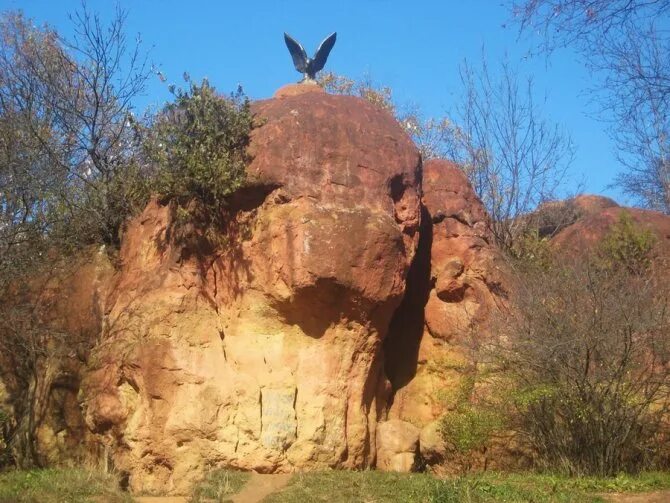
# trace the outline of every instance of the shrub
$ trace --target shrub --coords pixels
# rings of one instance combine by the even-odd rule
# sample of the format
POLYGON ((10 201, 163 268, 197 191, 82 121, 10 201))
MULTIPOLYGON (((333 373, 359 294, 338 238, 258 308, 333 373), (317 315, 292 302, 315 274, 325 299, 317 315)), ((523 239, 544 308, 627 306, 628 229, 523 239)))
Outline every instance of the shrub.
POLYGON ((497 379, 513 391, 507 405, 510 423, 536 454, 542 466, 581 474, 612 475, 621 471, 634 472, 647 467, 665 463, 661 440, 666 434, 667 415, 670 410, 670 311, 670 289, 648 268, 652 241, 646 231, 635 229, 628 217, 624 216, 603 241, 595 256, 566 263, 554 261, 547 268, 525 268, 518 290, 515 309, 496 321, 498 338, 485 346, 480 357, 492 366, 497 379))
POLYGON ((463 470, 468 471, 471 467, 470 455, 476 451, 485 451, 494 435, 503 430, 505 426, 505 418, 496 407, 492 407, 475 395, 477 373, 471 368, 466 375, 462 376, 460 384, 456 389, 453 397, 454 407, 442 416, 440 420, 440 433, 446 444, 450 449, 463 456, 461 460, 463 470))
POLYGON ((500 431, 503 426, 503 421, 500 415, 491 410, 469 404, 462 404, 456 409, 445 414, 441 420, 441 433, 446 442, 460 453, 467 453, 485 447, 495 432, 500 431))
POLYGON ((230 196, 245 183, 245 170, 248 159, 246 151, 252 126, 252 116, 248 101, 240 92, 229 97, 219 96, 206 79, 199 85, 186 78, 189 86, 186 90, 170 88, 176 99, 164 108, 149 129, 145 143, 146 154, 155 166, 155 190, 164 200, 176 203, 178 216, 189 218, 194 217, 194 207, 204 209, 208 219, 216 221, 226 207, 230 196))
POLYGON ((528 230, 516 238, 509 251, 511 258, 527 267, 537 267, 545 269, 549 267, 553 259, 548 239, 541 236, 538 230, 528 230))
POLYGON ((656 240, 655 235, 648 229, 638 229, 630 213, 626 211, 622 211, 617 222, 603 240, 600 245, 599 255, 602 261, 602 265, 608 268, 622 267, 632 274, 638 275, 647 272, 652 263, 652 250, 656 240))

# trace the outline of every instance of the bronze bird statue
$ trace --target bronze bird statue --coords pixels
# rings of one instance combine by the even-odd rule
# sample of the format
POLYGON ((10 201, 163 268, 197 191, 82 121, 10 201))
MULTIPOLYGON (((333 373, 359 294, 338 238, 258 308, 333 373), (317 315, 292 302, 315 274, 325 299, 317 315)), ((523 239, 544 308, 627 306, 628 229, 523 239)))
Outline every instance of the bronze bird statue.
POLYGON ((323 40, 317 49, 313 57, 309 58, 303 46, 286 33, 284 33, 284 39, 287 47, 292 57, 294 65, 296 70, 304 75, 302 82, 315 82, 317 72, 323 69, 329 54, 335 43, 336 39, 336 33, 334 32, 323 40))

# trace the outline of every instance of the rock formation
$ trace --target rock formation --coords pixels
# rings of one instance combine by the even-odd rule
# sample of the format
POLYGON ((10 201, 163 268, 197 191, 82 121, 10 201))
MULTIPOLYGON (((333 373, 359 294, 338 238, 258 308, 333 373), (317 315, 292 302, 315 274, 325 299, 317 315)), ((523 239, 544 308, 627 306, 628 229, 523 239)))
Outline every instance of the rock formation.
POLYGON ((405 293, 405 278, 417 246, 420 217, 420 158, 415 146, 392 117, 358 98, 328 95, 315 86, 302 86, 299 92, 283 92, 279 98, 257 102, 253 110, 262 125, 253 131, 250 149, 253 161, 247 169, 252 185, 239 195, 237 220, 231 224, 225 244, 209 248, 196 239, 179 242, 169 208, 154 202, 130 224, 123 241, 119 269, 109 296, 103 332, 82 387, 86 424, 111 453, 116 468, 127 473, 132 491, 183 490, 207 467, 218 465, 269 472, 331 467, 362 468, 374 465, 377 422, 385 409, 388 391, 383 376, 383 343, 391 317, 405 293))
POLYGON ((408 295, 396 315, 387 344, 387 369, 397 390, 389 413, 391 417, 402 419, 422 428, 441 416, 447 408, 453 407, 453 397, 448 396, 450 390, 457 388, 466 365, 464 354, 473 336, 481 337, 488 312, 504 301, 505 295, 501 258, 488 233, 486 212, 461 169, 448 161, 429 161, 424 164, 423 191, 424 216, 418 255, 408 279, 408 295), (413 311, 417 314, 415 326, 407 326, 413 311), (410 353, 416 358, 406 358, 410 353), (410 290, 417 287, 420 292, 410 290))
MULTIPOLYGON (((561 231, 551 241, 553 246, 557 249, 569 254, 579 254, 593 249, 602 240, 613 225, 617 223, 622 212, 626 212, 639 229, 648 229, 656 237, 655 248, 655 254, 670 257, 670 217, 659 212, 635 208, 623 208, 615 204, 606 206, 592 207, 590 211, 584 211, 583 216, 574 223, 561 231)), ((575 199, 580 201, 584 196, 575 199)))
MULTIPOLYGON (((392 116, 359 98, 327 95, 318 86, 290 86, 280 89, 274 98, 253 104, 258 125, 252 132, 247 186, 234 196, 230 221, 217 241, 194 225, 180 224, 170 208, 154 200, 126 228, 116 270, 98 253, 89 265, 75 266, 79 275, 59 279, 43 292, 45 319, 63 330, 77 332, 89 342, 79 351, 71 347, 59 377, 52 380, 49 414, 38 432, 39 449, 46 462, 84 452, 126 474, 130 490, 181 493, 208 468, 222 466, 262 472, 287 472, 331 467, 411 470, 423 463, 438 463, 448 455, 440 436, 438 419, 457 404, 459 389, 468 370, 467 346, 486 335, 489 313, 507 302, 506 273, 499 253, 487 231, 487 214, 460 168, 446 161, 421 162, 417 149, 392 116)), ((555 245, 565 249, 596 241, 615 220, 619 208, 609 200, 586 197, 574 202, 580 216, 554 238, 555 245)), ((670 242, 670 218, 636 209, 632 218, 655 229, 665 246, 670 242)))

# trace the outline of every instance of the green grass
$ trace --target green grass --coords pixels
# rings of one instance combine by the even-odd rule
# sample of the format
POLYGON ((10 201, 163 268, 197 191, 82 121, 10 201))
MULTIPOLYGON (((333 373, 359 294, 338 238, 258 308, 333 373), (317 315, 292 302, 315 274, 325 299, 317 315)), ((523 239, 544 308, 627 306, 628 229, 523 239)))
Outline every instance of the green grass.
POLYGON ((670 473, 648 473, 638 477, 626 476, 606 479, 598 478, 572 478, 547 475, 527 474, 501 474, 491 473, 441 480, 422 474, 398 474, 373 471, 360 472, 328 471, 296 475, 285 489, 265 499, 267 503, 331 502, 336 503, 355 502, 376 503, 389 502, 426 503, 551 502, 600 502, 605 501, 596 493, 617 492, 642 492, 670 488, 670 473))
POLYGON ((217 470, 208 473, 205 478, 194 487, 189 501, 192 503, 211 502, 222 503, 229 500, 228 497, 239 492, 249 479, 251 473, 229 470, 217 470))
POLYGON ((122 492, 119 488, 119 481, 114 475, 80 469, 42 469, 44 470, 12 471, 0 473, 0 503, 84 503, 104 501, 106 503, 129 503, 133 501, 128 494, 122 492))

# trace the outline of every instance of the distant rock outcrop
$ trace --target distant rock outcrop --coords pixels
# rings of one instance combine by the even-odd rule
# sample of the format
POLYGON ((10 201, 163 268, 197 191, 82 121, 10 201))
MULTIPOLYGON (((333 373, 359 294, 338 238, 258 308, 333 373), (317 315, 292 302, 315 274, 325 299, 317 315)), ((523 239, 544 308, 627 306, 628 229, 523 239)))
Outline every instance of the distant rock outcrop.
MULTIPOLYGON (((575 255, 594 250, 614 225, 618 222, 622 212, 627 213, 639 229, 647 229, 656 237, 655 248, 655 253, 670 257, 670 216, 654 211, 635 208, 623 208, 615 204, 598 208, 592 208, 573 224, 565 228, 554 237, 551 242, 556 249, 575 255)), ((595 196, 582 196, 580 199, 595 196)))

